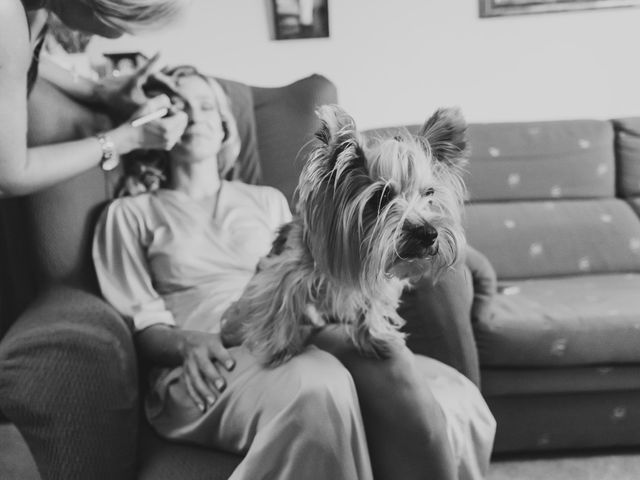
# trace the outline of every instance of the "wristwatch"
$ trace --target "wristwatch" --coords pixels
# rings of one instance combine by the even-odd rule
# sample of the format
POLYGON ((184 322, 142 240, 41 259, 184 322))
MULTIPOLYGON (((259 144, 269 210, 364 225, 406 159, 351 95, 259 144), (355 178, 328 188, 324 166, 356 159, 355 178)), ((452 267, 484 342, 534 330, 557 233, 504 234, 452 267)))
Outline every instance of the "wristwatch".
POLYGON ((118 166, 120 162, 120 158, 115 149, 115 145, 112 139, 107 135, 103 133, 96 134, 96 137, 102 150, 102 156, 100 162, 100 168, 104 171, 110 171, 114 169, 118 166))

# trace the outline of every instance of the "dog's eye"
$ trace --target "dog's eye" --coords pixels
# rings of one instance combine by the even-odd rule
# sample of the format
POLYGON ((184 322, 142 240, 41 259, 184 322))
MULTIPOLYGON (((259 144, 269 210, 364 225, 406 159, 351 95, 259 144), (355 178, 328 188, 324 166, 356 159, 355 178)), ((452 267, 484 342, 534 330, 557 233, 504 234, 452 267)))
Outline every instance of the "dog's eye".
POLYGON ((429 197, 433 196, 435 192, 434 188, 430 188, 432 187, 425 189, 422 193, 423 196, 425 197, 429 197))
POLYGON ((384 207, 385 206, 390 202, 392 197, 392 193, 389 188, 385 188, 382 192, 380 196, 380 202, 379 200, 380 207, 384 207))
POLYGON ((378 196, 375 201, 376 205, 375 206, 378 212, 388 205, 392 200, 394 196, 394 192, 392 188, 387 186, 379 191, 378 196))

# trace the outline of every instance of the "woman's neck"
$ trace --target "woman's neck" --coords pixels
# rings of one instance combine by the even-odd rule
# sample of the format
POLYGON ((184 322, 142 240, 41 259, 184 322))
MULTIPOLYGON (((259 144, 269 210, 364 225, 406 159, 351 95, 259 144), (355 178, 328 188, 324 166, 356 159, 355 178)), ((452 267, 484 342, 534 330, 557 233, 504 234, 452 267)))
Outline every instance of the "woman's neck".
POLYGON ((196 163, 186 163, 171 161, 171 188, 182 192, 186 194, 194 200, 205 200, 214 197, 218 192, 221 182, 216 161, 208 161, 196 163))

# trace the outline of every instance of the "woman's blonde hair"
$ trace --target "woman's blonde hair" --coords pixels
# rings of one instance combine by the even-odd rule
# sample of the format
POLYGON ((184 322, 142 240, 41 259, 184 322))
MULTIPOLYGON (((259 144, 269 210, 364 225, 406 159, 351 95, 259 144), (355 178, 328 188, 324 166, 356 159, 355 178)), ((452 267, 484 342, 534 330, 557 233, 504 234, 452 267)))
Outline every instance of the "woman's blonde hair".
POLYGON ((83 3, 93 11, 97 19, 103 23, 122 32, 133 33, 163 26, 179 15, 193 0, 45 0, 41 3, 52 5, 58 2, 64 2, 75 1, 83 3))
MULTIPOLYGON (((220 84, 212 77, 202 73, 192 66, 177 66, 163 69, 162 73, 170 77, 177 82, 180 78, 191 77, 198 77, 205 81, 210 87, 216 99, 224 131, 224 137, 219 151, 217 155, 218 169, 221 178, 229 178, 240 153, 241 141, 235 118, 232 112, 230 100, 220 84)), ((133 195, 153 190, 167 185, 169 181, 168 152, 157 150, 137 150, 126 155, 125 164, 125 177, 119 195, 133 195)))

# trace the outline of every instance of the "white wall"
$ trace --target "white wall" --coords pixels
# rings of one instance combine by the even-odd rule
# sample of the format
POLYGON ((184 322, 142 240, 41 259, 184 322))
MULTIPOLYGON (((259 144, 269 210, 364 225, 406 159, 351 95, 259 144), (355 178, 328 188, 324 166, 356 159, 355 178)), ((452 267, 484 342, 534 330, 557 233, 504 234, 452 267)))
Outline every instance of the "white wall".
POLYGON ((322 73, 337 84, 341 104, 352 113, 362 128, 419 122, 437 106, 454 104, 462 107, 468 119, 476 122, 571 118, 603 118, 640 114, 640 7, 485 19, 478 19, 477 0, 329 0, 332 38, 277 41, 270 39, 269 0, 195 0, 193 9, 177 24, 158 33, 136 38, 97 42, 93 47, 97 51, 139 49, 148 53, 161 50, 168 63, 192 63, 211 73, 261 86, 282 85, 314 72, 322 73))

